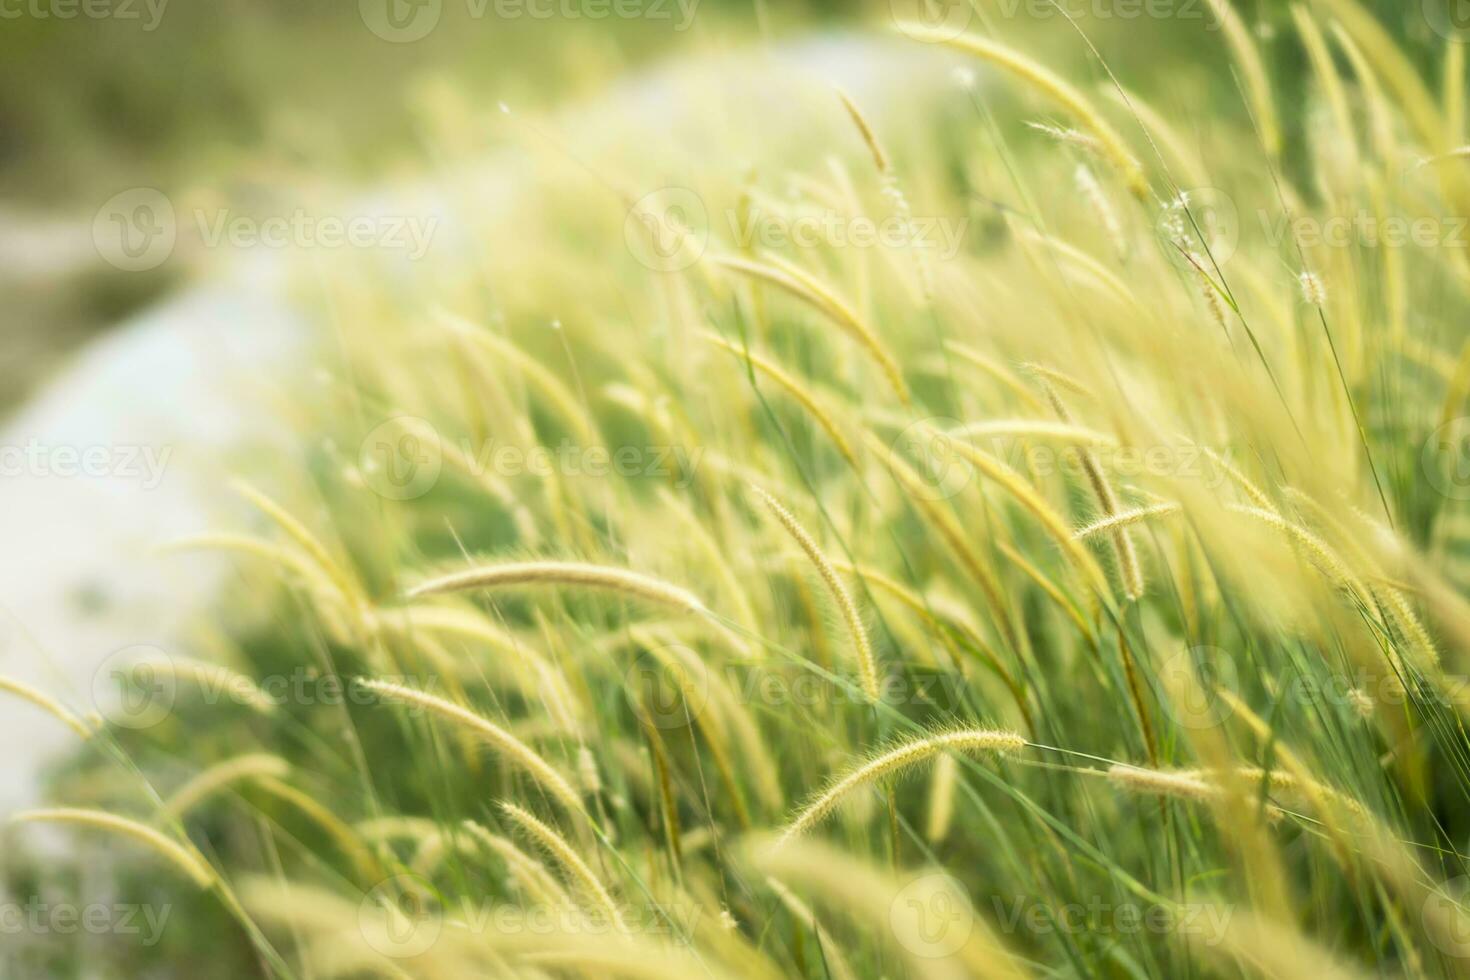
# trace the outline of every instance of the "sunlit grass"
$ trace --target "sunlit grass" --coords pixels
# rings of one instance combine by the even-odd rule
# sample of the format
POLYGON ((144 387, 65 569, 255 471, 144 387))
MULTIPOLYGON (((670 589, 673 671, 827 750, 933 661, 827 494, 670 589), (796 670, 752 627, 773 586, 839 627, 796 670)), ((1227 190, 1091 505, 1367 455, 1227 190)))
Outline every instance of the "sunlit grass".
MULTIPOLYGON (((265 610, 229 624, 233 666, 254 680, 247 700, 191 683, 156 725, 101 727, 56 787, 91 832, 118 828, 188 868, 229 916, 161 951, 185 961, 227 934, 242 966, 275 976, 1457 976, 1470 961, 1458 886, 1470 809, 1465 580, 1466 251, 1462 81, 1429 77, 1353 0, 1330 0, 1271 21, 1312 71, 1276 81, 1245 20, 1206 35, 1232 62, 1210 76, 1233 112, 1175 119, 1169 92, 1125 92, 1078 32, 1075 64, 1046 68, 996 23, 955 40, 907 32, 977 56, 978 77, 926 95, 916 120, 826 89, 790 110, 812 115, 817 148, 744 168, 712 134, 676 180, 654 147, 621 145, 591 167, 537 121, 506 120, 504 137, 539 166, 509 214, 464 212, 484 247, 404 282, 351 255, 313 271, 334 336, 323 385, 297 396, 302 456, 276 464, 280 498, 242 487, 270 529, 258 538, 233 527, 189 541, 236 557, 240 606, 265 610), (756 212, 788 222, 806 213, 893 223, 901 244, 737 242, 731 219, 756 212), (688 189, 707 220, 650 226, 631 203, 666 183, 688 189), (1362 220, 1422 222, 1442 233, 1405 246, 1367 238, 1362 220), (948 257, 914 243, 940 217, 966 223, 962 249, 948 257), (1312 234, 1350 223, 1349 241, 1312 234)), ((28 689, 20 694, 90 734, 87 716, 28 689)))

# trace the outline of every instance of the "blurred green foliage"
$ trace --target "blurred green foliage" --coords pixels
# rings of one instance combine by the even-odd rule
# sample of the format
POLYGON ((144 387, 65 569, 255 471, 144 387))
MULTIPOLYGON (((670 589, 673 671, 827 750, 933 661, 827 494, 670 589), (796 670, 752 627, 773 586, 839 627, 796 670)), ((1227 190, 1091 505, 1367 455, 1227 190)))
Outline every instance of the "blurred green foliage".
MULTIPOLYGON (((414 141, 413 87, 426 77, 448 77, 473 97, 508 98, 525 106, 595 90, 628 66, 663 56, 741 43, 763 30, 776 37, 813 27, 855 24, 881 27, 895 15, 912 11, 920 0, 793 0, 682 0, 696 11, 687 31, 666 18, 494 17, 496 0, 419 0, 443 4, 438 27, 414 43, 389 43, 368 30, 357 0, 218 0, 0 0, 0 182, 14 198, 8 204, 65 206, 141 182, 163 186, 229 176, 264 147, 289 150, 308 132, 313 153, 330 150, 334 176, 381 172, 414 141)), ((1133 84, 1147 84, 1138 72, 1165 73, 1223 55, 1200 1, 1187 22, 1099 16, 1120 0, 1061 0, 1109 59, 1127 64, 1133 84)), ((1026 33, 1050 54, 1081 58, 1082 48, 1062 17, 1029 14, 1051 0, 974 0, 973 25, 987 23, 1008 37, 1026 33)), ((1247 0, 1237 5, 1260 28, 1272 69, 1286 85, 1298 71, 1295 45, 1269 43, 1272 36, 1292 33, 1287 3, 1247 0)), ((1439 46, 1417 3, 1367 2, 1414 52, 1439 46)), ((1231 105, 1233 92, 1211 92, 1211 105, 1231 105)), ((508 0, 512 3, 566 3, 574 0, 508 0)))

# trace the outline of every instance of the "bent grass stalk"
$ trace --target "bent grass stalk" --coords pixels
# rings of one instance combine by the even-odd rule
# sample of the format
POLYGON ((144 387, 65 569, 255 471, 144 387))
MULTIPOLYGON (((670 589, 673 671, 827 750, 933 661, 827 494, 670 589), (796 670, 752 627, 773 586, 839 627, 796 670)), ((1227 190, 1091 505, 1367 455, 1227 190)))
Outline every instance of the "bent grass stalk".
MULTIPOLYGON (((891 596, 911 612, 953 650, 953 641, 946 634, 952 630, 961 635, 977 656, 999 676, 1010 692, 1028 727, 1033 726, 1030 710, 1026 703, 1024 691, 1012 672, 989 645, 979 635, 976 627, 967 616, 953 615, 964 610, 948 609, 935 597, 920 594, 869 565, 857 565, 834 559, 833 566, 843 572, 860 578, 865 584, 891 596)), ((1083 632, 1088 632, 1080 617, 1076 621, 1083 632)))
POLYGON ((839 87, 835 91, 873 158, 875 166, 879 173, 885 175, 890 172, 890 165, 886 154, 878 140, 873 127, 846 91, 839 87))
POLYGON ((961 440, 951 440, 950 445, 956 452, 1002 488, 1026 510, 1030 512, 1069 557, 1086 580, 1104 594, 1108 591, 1107 581, 1095 559, 1073 539, 1070 527, 1060 514, 1018 473, 1003 461, 961 440))
POLYGON ((903 404, 911 404, 911 396, 900 366, 881 343, 876 334, 849 305, 815 277, 796 266, 773 256, 765 255, 760 261, 733 256, 715 256, 710 260, 718 266, 776 286, 823 313, 865 350, 880 368, 903 404))
POLYGON ((411 588, 404 593, 406 599, 483 589, 547 586, 572 586, 616 592, 655 603, 682 608, 693 613, 708 615, 709 611, 701 600, 687 590, 641 573, 624 568, 563 561, 531 561, 478 566, 431 579, 411 588))
POLYGON ((850 442, 832 417, 817 401, 815 396, 796 378, 776 363, 751 351, 738 347, 714 332, 707 332, 703 335, 710 342, 736 355, 773 380, 810 414, 828 436, 843 457, 856 472, 861 468, 850 442))
POLYGON ((1227 43, 1243 75, 1252 114, 1267 153, 1274 160, 1281 152, 1281 129, 1264 64, 1249 30, 1228 0, 1206 0, 1221 27, 1227 43))
POLYGON ((362 687, 387 699, 422 708, 440 718, 481 736, 507 760, 525 771, 550 795, 571 813, 588 816, 580 796, 567 779, 526 744, 503 728, 471 710, 426 692, 384 680, 364 678, 358 680, 362 687))
POLYGON ((1286 795, 1318 804, 1329 800, 1356 814, 1366 813, 1362 804, 1336 789, 1317 780, 1300 777, 1290 772, 1274 769, 1269 771, 1256 767, 1240 767, 1226 771, 1205 769, 1161 770, 1116 763, 1107 770, 1108 780, 1121 788, 1134 792, 1196 800, 1208 800, 1224 792, 1226 780, 1248 787, 1263 785, 1269 793, 1286 795))
POLYGON ((301 548, 322 570, 333 583, 346 601, 355 608, 360 607, 363 602, 361 591, 349 573, 330 553, 324 544, 299 521, 277 502, 243 480, 236 479, 233 483, 235 490, 263 512, 301 548))
POLYGON ((1149 188, 1144 172, 1120 135, 1079 90, 1036 61, 996 42, 970 34, 951 36, 944 30, 915 23, 904 23, 898 27, 907 35, 923 42, 944 44, 986 61, 1012 74, 1062 107, 1086 130, 1099 141, 1104 156, 1118 172, 1133 195, 1141 201, 1149 200, 1149 188))
POLYGON ((163 812, 170 819, 178 819, 207 799, 233 783, 264 778, 284 779, 289 773, 290 765, 279 756, 263 753, 255 753, 236 757, 217 764, 200 773, 173 794, 165 803, 163 812))
POLYGON ((1124 764, 1115 764, 1106 771, 1110 782, 1128 791, 1188 799, 1206 799, 1218 793, 1218 788, 1199 778, 1198 772, 1159 770, 1124 764))
POLYGON ((50 696, 39 690, 14 678, 0 676, 0 692, 6 692, 28 702, 62 722, 83 740, 89 740, 94 734, 91 727, 79 717, 50 696))
POLYGON ((168 656, 161 659, 145 660, 141 662, 178 679, 192 681, 212 700, 223 693, 260 714, 272 714, 278 706, 271 696, 259 687, 255 680, 239 672, 224 666, 190 658, 168 656))
POLYGON ((813 910, 787 886, 776 877, 766 876, 765 883, 794 917, 811 928, 820 945, 820 951, 824 965, 830 972, 832 980, 857 980, 857 976, 836 942, 823 928, 813 910))
POLYGON ((323 570, 320 564, 303 553, 248 535, 226 532, 208 532, 167 542, 156 549, 161 555, 179 551, 202 550, 237 552, 266 560, 295 573, 306 583, 329 595, 340 593, 337 582, 323 570))
POLYGON ((1029 407, 1040 412, 1044 407, 1041 401, 1013 370, 997 359, 967 344, 947 338, 944 342, 944 349, 1003 385, 1013 394, 1029 407))
POLYGON ((283 781, 270 776, 256 777, 256 787, 293 807, 321 828, 356 866, 363 880, 380 880, 386 875, 378 860, 351 826, 313 796, 283 781))
MULTIPOLYGON (((1318 527, 1330 535, 1351 559, 1349 567, 1356 570, 1366 579, 1364 583, 1371 597, 1376 600, 1386 619, 1392 620, 1404 638, 1418 650, 1426 665, 1437 666, 1440 660, 1438 648, 1410 604, 1403 584, 1390 581, 1380 583, 1374 573, 1378 566, 1365 549, 1356 539, 1352 530, 1319 501, 1295 487, 1286 486, 1283 490, 1284 496, 1312 513, 1318 527)), ((1372 534, 1375 527, 1371 521, 1362 521, 1362 527, 1372 534)))
POLYGON ((1081 610, 1072 599, 1047 575, 1015 547, 1004 541, 997 541, 996 546, 1002 555, 1040 588, 1046 596, 1052 600, 1076 626, 1081 634, 1091 645, 1096 643, 1095 630, 1086 620, 1081 610))
POLYGON ((1320 537, 1306 528, 1284 517, 1273 509, 1235 505, 1230 505, 1229 510, 1252 518, 1278 531, 1295 542, 1306 554, 1310 562, 1332 582, 1366 605, 1371 606, 1373 597, 1367 588, 1330 546, 1320 537))
POLYGON ((596 426, 571 390, 549 369, 512 342, 459 316, 448 313, 440 313, 437 318, 443 326, 460 336, 476 343, 493 356, 514 364, 524 378, 541 391, 547 400, 571 427, 586 446, 595 445, 598 440, 596 426))
POLYGON ((628 928, 606 887, 586 863, 557 831, 524 809, 510 802, 502 801, 500 805, 503 812, 525 831, 537 844, 566 869, 572 879, 585 890, 602 912, 620 933, 628 934, 628 928))
MULTIPOLYGON (((1144 590, 1143 578, 1135 545, 1125 525, 1120 525, 1110 532, 1114 552, 1127 597, 1133 601, 1142 597, 1144 590)), ((1120 510, 1116 496, 1096 455, 1085 446, 1080 449, 1083 470, 1104 517, 1114 517, 1120 510)), ((1063 423, 1071 423, 1071 413, 1054 388, 1043 382, 1045 392, 1055 411, 1063 423)))
POLYGON ((539 901, 552 908, 570 906, 570 897, 541 861, 528 855, 507 838, 495 834, 482 825, 472 820, 468 820, 462 825, 475 842, 501 859, 512 876, 539 901))
POLYGON ((1022 365, 1026 371, 1036 376, 1040 381, 1057 387, 1088 399, 1095 401, 1097 397, 1095 393, 1079 380, 1071 375, 1048 365, 1036 362, 1028 362, 1022 365))
POLYGON ((1117 443, 1116 438, 1103 432, 1065 422, 1031 419, 998 419, 966 423, 948 431, 950 438, 999 437, 1013 436, 1045 438, 1084 445, 1111 446, 1117 443))
POLYGON ((1078 540, 1085 540, 1099 534, 1110 533, 1117 529, 1141 523, 1153 517, 1168 516, 1182 512, 1182 507, 1179 503, 1165 502, 1121 511, 1079 528, 1074 532, 1073 537, 1078 540))
POLYGON ((778 844, 795 838, 823 821, 846 795, 859 788, 898 775, 944 751, 1006 753, 1020 750, 1027 744, 1024 738, 1012 732, 987 729, 967 729, 937 732, 905 740, 838 776, 801 809, 778 837, 778 844))
POLYGON ((215 873, 191 845, 187 846, 153 828, 134 820, 101 810, 78 808, 49 808, 23 811, 12 815, 10 823, 63 823, 106 831, 128 837, 151 848, 183 872, 201 888, 210 888, 217 880, 215 873))
POLYGON ((1265 493, 1239 469, 1226 458, 1207 446, 1197 445, 1198 449, 1217 467, 1222 470, 1241 491, 1259 508, 1269 511, 1275 511, 1275 505, 1265 493))
POLYGON ((1118 300, 1120 304, 1137 309, 1142 309, 1134 292, 1125 282, 1095 258, 1074 245, 1025 225, 1013 218, 1009 223, 1012 232, 1019 241, 1039 246, 1048 250, 1065 265, 1078 272, 1118 300))
POLYGON ((869 430, 864 434, 867 447, 883 461, 912 503, 924 516, 928 523, 934 527, 966 572, 980 587, 1005 640, 1017 649, 1021 646, 1012 614, 993 571, 969 543, 969 539, 951 512, 930 500, 930 489, 912 467, 869 430))
POLYGON ((861 682, 866 696, 875 703, 880 699, 878 666, 864 625, 855 603, 830 562, 810 535, 784 506, 760 487, 752 486, 751 490, 768 508, 813 564, 833 598, 847 626, 857 657, 861 682))

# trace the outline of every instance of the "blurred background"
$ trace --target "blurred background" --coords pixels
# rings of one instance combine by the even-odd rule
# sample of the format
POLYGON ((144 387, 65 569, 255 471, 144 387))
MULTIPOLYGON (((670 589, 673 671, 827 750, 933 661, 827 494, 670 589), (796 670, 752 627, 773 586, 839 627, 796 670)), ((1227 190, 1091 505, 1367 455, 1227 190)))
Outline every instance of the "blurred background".
MULTIPOLYGON (((0 411, 13 410, 79 343, 158 297, 188 271, 183 260, 128 274, 100 263, 87 231, 97 210, 121 189, 144 186, 175 194, 242 195, 262 186, 324 180, 375 185, 422 175, 443 139, 476 140, 480 133, 444 133, 434 120, 451 102, 490 112, 500 100, 525 108, 543 108, 590 97, 614 80, 665 58, 697 59, 717 49, 770 44, 814 32, 887 31, 895 14, 968 19, 1080 60, 1079 39, 1046 0, 782 0, 638 0, 636 17, 616 17, 611 1, 525 0, 221 0, 205 4, 166 0, 6 0, 0 34, 0 289, 4 295, 6 356, 0 360, 0 411), (390 14, 408 27, 395 34, 390 14)), ((1071 0, 1063 5, 1130 83, 1152 91, 1155 78, 1170 78, 1169 90, 1154 97, 1236 112, 1235 93, 1200 91, 1188 82, 1202 62, 1226 58, 1221 45, 1209 43, 1204 0, 1181 3, 1178 18, 1119 17, 1130 5, 1071 0)), ((1287 4, 1247 0, 1236 5, 1257 26, 1276 77, 1288 81, 1297 47, 1269 45, 1272 34, 1289 26, 1287 4)), ((1427 17, 1392 0, 1373 4, 1409 45, 1431 50, 1437 39, 1427 17)))

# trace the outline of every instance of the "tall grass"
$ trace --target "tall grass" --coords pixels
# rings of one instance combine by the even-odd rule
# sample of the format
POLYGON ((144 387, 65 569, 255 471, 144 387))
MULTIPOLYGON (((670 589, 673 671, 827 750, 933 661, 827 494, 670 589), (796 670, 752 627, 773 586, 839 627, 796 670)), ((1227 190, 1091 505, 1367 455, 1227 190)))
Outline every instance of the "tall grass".
POLYGON ((98 728, 49 694, 3 685, 91 739, 56 787, 76 809, 28 814, 128 835, 195 878, 238 885, 239 909, 169 949, 184 957, 228 933, 269 976, 1209 977, 1458 976, 1470 971, 1459 890, 1470 823, 1470 739, 1465 735, 1470 531, 1463 456, 1470 373, 1463 245, 1329 242, 1305 230, 1365 214, 1454 227, 1462 206, 1464 94, 1442 82, 1464 68, 1441 42, 1408 50, 1355 0, 1268 10, 1215 0, 1189 87, 1216 93, 1208 115, 1167 91, 1133 91, 1129 60, 1060 21, 1047 59, 1005 31, 905 32, 974 57, 985 82, 945 93, 932 115, 885 113, 822 89, 814 153, 745 170, 717 144, 695 148, 697 190, 708 213, 890 215, 885 186, 903 174, 906 228, 939 215, 971 223, 954 257, 829 241, 744 249, 714 220, 704 261, 667 273, 623 253, 623 188, 668 171, 637 154, 527 190, 513 228, 465 207, 487 248, 411 287, 348 258, 320 269, 341 336, 339 384, 301 400, 306 466, 282 466, 280 495, 243 488, 273 526, 263 540, 227 528, 192 543, 225 548, 240 563, 240 604, 265 613, 232 628, 233 658, 267 692, 279 674, 372 678, 330 699, 313 686, 249 713, 183 696, 153 729, 98 728), (430 476, 408 500, 355 448, 379 423, 412 415, 388 463, 430 476))

